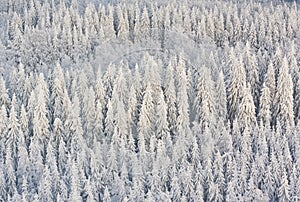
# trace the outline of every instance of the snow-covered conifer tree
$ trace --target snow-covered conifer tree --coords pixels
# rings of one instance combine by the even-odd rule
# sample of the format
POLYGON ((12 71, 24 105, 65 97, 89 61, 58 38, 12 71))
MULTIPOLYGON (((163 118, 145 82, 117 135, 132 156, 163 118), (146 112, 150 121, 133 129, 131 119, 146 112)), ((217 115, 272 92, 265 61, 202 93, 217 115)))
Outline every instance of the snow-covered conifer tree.
POLYGON ((146 142, 146 145, 150 146, 149 145, 150 139, 153 134, 155 108, 154 108, 152 92, 151 87, 151 86, 148 82, 148 85, 147 85, 144 93, 143 102, 141 106, 139 119, 138 124, 138 132, 140 136, 142 134, 146 142))
POLYGON ((6 87, 6 83, 4 79, 3 80, 3 76, 1 76, 0 79, 0 99, 1 107, 4 103, 7 107, 9 103, 8 90, 6 87))
POLYGON ((276 90, 275 98, 276 106, 276 115, 277 119, 282 123, 284 127, 290 126, 294 126, 294 121, 293 100, 293 84, 291 76, 289 73, 289 69, 288 62, 286 57, 284 57, 282 62, 282 66, 279 70, 279 74, 278 76, 276 90))
POLYGON ((289 201, 290 197, 290 193, 289 195, 290 190, 290 186, 287 178, 286 173, 287 172, 283 171, 281 176, 280 183, 278 190, 278 201, 289 201))
POLYGON ((43 161, 43 157, 42 155, 43 149, 38 137, 37 136, 33 136, 30 143, 29 149, 29 153, 30 171, 29 170, 30 175, 28 181, 29 184, 28 185, 29 189, 33 191, 37 191, 38 190, 38 186, 40 179, 41 179, 44 168, 43 161))
POLYGON ((251 48, 249 43, 246 43, 245 50, 244 64, 245 66, 246 76, 247 80, 250 85, 251 89, 251 94, 253 98, 254 104, 257 106, 259 102, 259 85, 258 64, 256 56, 252 53, 251 52, 251 48))
POLYGON ((127 12, 124 8, 124 7, 119 4, 116 9, 117 17, 117 36, 121 41, 124 41, 129 39, 129 24, 127 15, 126 11, 127 12))
POLYGON ((42 85, 38 85, 36 89, 36 94, 37 96, 35 106, 33 113, 33 118, 32 122, 33 126, 33 134, 34 138, 39 140, 39 144, 41 144, 41 150, 43 158, 45 158, 45 154, 46 144, 48 140, 49 132, 49 122, 47 116, 47 112, 45 96, 44 92, 46 92, 42 89, 42 85))
POLYGON ((73 160, 72 159, 71 169, 70 186, 70 192, 69 199, 73 201, 81 201, 81 186, 79 176, 79 169, 77 163, 73 160))
POLYGON ((232 50, 231 48, 229 58, 230 56, 230 71, 231 69, 230 75, 230 79, 228 89, 228 104, 229 116, 230 120, 234 120, 236 118, 238 109, 242 95, 243 95, 244 89, 246 86, 246 76, 242 61, 234 54, 233 49, 232 50))
POLYGON ((249 86, 245 87, 243 92, 242 93, 242 98, 240 103, 238 107, 237 116, 238 121, 239 119, 240 127, 250 127, 252 128, 257 125, 256 124, 255 103, 254 105, 254 103, 250 88, 248 87, 249 86))
POLYGON ((94 202, 96 201, 94 197, 94 191, 90 180, 87 180, 86 184, 85 185, 85 189, 87 197, 86 200, 89 201, 94 202))
POLYGON ((168 112, 167 117, 171 134, 174 135, 175 131, 176 121, 177 114, 176 103, 176 91, 175 87, 174 68, 176 60, 176 57, 171 60, 170 59, 165 75, 166 73, 165 80, 165 86, 164 93, 168 112))
MULTIPOLYGON (((15 111, 15 107, 13 104, 11 107, 10 114, 8 119, 7 130, 6 141, 6 145, 5 143, 6 148, 10 148, 13 161, 13 167, 15 170, 16 166, 18 152, 17 154, 18 143, 18 139, 20 134, 20 124, 17 116, 17 112, 15 111)), ((16 97, 14 96, 13 96, 14 98, 16 97)))
POLYGON ((115 36, 114 23, 114 7, 112 5, 108 5, 106 10, 106 14, 103 17, 103 27, 104 35, 106 39, 111 39, 115 38, 116 34, 115 36))
POLYGON ((103 199, 104 202, 111 202, 111 199, 109 191, 107 185, 104 190, 103 199))
POLYGON ((271 103, 270 90, 268 86, 267 87, 265 83, 264 82, 261 91, 261 95, 259 105, 259 115, 258 113, 259 120, 264 126, 269 127, 270 127, 271 119, 271 103))
POLYGON ((161 89, 160 92, 160 96, 158 102, 158 104, 156 108, 156 118, 157 116, 156 123, 156 137, 160 139, 160 138, 165 139, 167 135, 168 132, 169 134, 169 127, 167 119, 167 105, 164 99, 163 91, 161 89))
POLYGON ((216 99, 215 103, 218 120, 226 122, 227 120, 227 101, 226 92, 226 88, 224 80, 224 75, 222 70, 219 74, 215 89, 216 89, 216 99))
POLYGON ((27 184, 27 178, 29 175, 29 157, 27 149, 27 145, 25 139, 24 133, 21 132, 19 135, 18 140, 18 158, 16 172, 16 177, 18 189, 24 182, 24 180, 27 184))
POLYGON ((5 168, 5 172, 6 188, 8 196, 13 196, 13 194, 16 188, 16 181, 15 164, 14 159, 12 155, 12 147, 13 146, 9 145, 6 147, 6 151, 5 168))
POLYGON ((148 38, 149 40, 150 34, 150 22, 149 18, 148 11, 147 7, 144 7, 142 10, 140 22, 140 31, 141 37, 147 40, 148 38))
POLYGON ((190 138, 191 132, 189 125, 190 125, 189 112, 189 106, 186 104, 189 103, 187 90, 188 83, 187 79, 186 68, 184 60, 183 55, 181 54, 178 61, 177 68, 177 90, 178 88, 177 95, 177 104, 178 114, 176 122, 176 135, 175 140, 182 145, 184 150, 179 152, 182 155, 184 155, 186 151, 185 150, 187 142, 186 143, 186 138, 190 138))
POLYGON ((195 117, 195 121, 199 122, 201 124, 205 122, 209 125, 214 125, 216 121, 216 115, 214 99, 215 101, 215 95, 213 85, 213 81, 209 78, 211 78, 209 70, 205 67, 203 67, 203 71, 201 75, 199 77, 197 83, 196 95, 194 103, 195 111, 196 112, 195 117))
POLYGON ((52 200, 54 199, 52 195, 52 191, 51 176, 50 171, 48 167, 49 166, 45 166, 41 180, 39 184, 38 193, 39 193, 39 197, 40 201, 47 201, 52 200))

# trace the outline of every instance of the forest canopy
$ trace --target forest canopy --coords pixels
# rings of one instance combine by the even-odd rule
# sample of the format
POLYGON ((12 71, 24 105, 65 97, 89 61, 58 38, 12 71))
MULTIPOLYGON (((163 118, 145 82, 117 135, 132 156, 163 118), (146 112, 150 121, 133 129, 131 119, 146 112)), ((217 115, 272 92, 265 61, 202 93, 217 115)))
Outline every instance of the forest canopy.
POLYGON ((0 2, 0 197, 0 201, 193 201, 296 201, 300 199, 300 51, 300 15, 297 2, 261 1, 130 1, 29 0, 0 2))

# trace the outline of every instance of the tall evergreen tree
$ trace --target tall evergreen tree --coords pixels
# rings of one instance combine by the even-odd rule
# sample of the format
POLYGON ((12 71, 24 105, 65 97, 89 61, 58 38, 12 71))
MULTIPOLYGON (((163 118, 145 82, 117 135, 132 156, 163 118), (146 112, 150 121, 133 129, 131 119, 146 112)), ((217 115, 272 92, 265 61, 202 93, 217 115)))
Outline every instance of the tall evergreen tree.
POLYGON ((255 106, 252 95, 251 94, 251 89, 250 91, 249 87, 245 87, 243 93, 242 97, 237 113, 237 119, 239 120, 240 126, 241 127, 248 127, 252 128, 256 126, 256 121, 255 106))
POLYGON ((246 77, 245 72, 242 61, 236 57, 232 49, 231 48, 229 58, 230 56, 230 71, 231 69, 230 75, 230 79, 228 89, 228 103, 229 117, 231 121, 235 119, 237 115, 238 108, 240 104, 240 99, 241 99, 243 95, 244 89, 246 86, 246 77))
POLYGON ((279 71, 277 82, 275 98, 276 106, 276 112, 277 118, 281 123, 284 127, 293 126, 294 126, 294 122, 293 101, 293 84, 291 76, 289 73, 289 69, 288 62, 286 57, 284 57, 282 62, 282 66, 279 71))
POLYGON ((226 88, 224 80, 224 75, 222 70, 219 74, 215 89, 216 89, 216 97, 215 101, 216 111, 218 116, 217 116, 220 121, 222 121, 226 122, 227 120, 227 101, 226 92, 226 88))
MULTIPOLYGON (((18 149, 18 140, 20 133, 20 126, 19 121, 17 116, 17 112, 15 110, 15 106, 13 105, 12 104, 9 117, 8 122, 9 120, 7 127, 6 146, 6 148, 10 148, 11 152, 11 157, 13 161, 12 164, 14 169, 16 169, 17 163, 18 149)), ((16 97, 14 96, 13 96, 14 98, 16 97)))

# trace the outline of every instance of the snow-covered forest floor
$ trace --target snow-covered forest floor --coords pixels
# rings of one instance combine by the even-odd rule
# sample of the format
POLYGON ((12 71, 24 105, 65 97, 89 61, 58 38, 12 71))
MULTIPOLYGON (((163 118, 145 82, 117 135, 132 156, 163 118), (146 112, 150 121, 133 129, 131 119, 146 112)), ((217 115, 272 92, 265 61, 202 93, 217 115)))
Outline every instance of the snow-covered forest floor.
POLYGON ((276 1, 262 1, 241 2, 220 0, 216 1, 133 1, 109 2, 69 0, 2 0, 0 6, 0 201, 88 201, 192 201, 196 202, 207 201, 300 201, 300 12, 297 3, 276 1))

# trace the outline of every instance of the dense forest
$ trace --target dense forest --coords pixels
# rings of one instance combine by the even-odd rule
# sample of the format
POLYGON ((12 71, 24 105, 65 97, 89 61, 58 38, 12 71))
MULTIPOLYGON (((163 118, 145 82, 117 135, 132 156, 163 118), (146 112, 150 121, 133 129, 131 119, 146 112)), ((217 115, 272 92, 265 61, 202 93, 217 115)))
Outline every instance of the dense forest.
POLYGON ((0 197, 0 201, 73 201, 105 201, 192 201, 196 202, 207 201, 300 201, 300 13, 296 2, 266 1, 164 1, 110 2, 66 0, 12 0, 0 2, 0 197))

